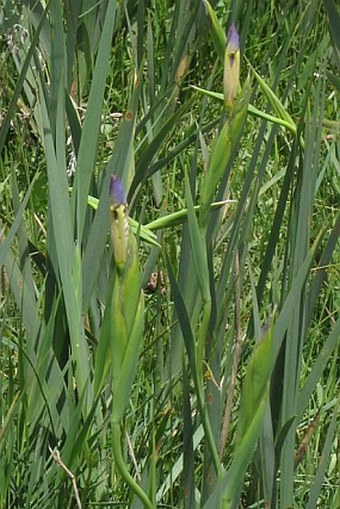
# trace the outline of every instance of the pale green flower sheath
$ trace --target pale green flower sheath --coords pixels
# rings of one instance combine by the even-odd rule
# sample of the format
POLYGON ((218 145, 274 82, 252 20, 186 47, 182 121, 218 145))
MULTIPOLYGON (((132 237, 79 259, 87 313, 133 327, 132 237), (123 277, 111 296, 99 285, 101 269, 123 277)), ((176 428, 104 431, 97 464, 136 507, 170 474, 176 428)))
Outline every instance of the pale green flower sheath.
POLYGON ((223 81, 224 87, 224 95, 225 105, 227 109, 232 108, 236 98, 239 86, 240 62, 239 35, 234 24, 232 24, 228 32, 227 44, 225 52, 224 73, 223 81))
POLYGON ((129 243, 129 229, 127 211, 126 195, 121 180, 116 175, 112 175, 110 182, 110 193, 111 203, 110 207, 111 215, 111 236, 112 240, 115 264, 119 273, 123 272, 125 264, 127 260, 129 243))

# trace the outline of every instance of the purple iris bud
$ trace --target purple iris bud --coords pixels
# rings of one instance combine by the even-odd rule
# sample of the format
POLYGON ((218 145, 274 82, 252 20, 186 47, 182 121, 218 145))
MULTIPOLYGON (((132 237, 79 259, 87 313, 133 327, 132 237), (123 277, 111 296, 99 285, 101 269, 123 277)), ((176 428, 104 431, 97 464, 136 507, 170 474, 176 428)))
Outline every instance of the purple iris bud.
POLYGON ((226 109, 229 110, 233 108, 237 95, 239 86, 240 64, 239 35, 234 24, 232 24, 229 29, 227 39, 227 44, 225 53, 224 70, 223 82, 224 92, 224 100, 226 109))
POLYGON ((115 207, 117 207, 122 204, 126 204, 127 201, 125 191, 122 182, 118 176, 114 175, 112 175, 110 181, 110 195, 112 203, 115 207))
POLYGON ((234 23, 232 23, 229 29, 227 39, 227 47, 229 51, 229 52, 233 53, 239 50, 239 35, 236 28, 234 23))

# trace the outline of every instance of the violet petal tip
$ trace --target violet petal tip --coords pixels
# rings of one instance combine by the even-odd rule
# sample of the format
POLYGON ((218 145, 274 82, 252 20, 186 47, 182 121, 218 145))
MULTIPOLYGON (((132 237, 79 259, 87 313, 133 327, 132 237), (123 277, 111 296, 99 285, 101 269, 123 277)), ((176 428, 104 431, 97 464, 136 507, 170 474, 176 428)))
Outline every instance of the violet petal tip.
POLYGON ((110 181, 110 195, 112 202, 115 206, 118 206, 122 204, 126 204, 126 196, 124 188, 122 182, 118 176, 114 175, 112 175, 110 181))
POLYGON ((232 23, 228 31, 227 42, 227 47, 228 47, 230 51, 235 52, 240 49, 239 48, 239 35, 236 28, 234 23, 232 23))

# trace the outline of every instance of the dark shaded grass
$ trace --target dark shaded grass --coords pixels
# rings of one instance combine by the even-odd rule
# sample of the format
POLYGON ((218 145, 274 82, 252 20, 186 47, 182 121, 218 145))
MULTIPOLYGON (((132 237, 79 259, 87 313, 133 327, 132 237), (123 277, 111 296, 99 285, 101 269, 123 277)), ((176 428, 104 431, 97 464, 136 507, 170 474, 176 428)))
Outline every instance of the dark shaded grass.
MULTIPOLYGON (((120 479, 113 457, 110 420, 112 395, 107 385, 97 401, 93 389, 95 359, 111 269, 111 250, 107 244, 109 176, 117 172, 128 190, 132 213, 144 223, 188 206, 188 224, 158 231, 161 248, 139 245, 140 263, 145 268, 144 281, 153 270, 163 273, 154 295, 146 296, 144 345, 122 430, 123 457, 128 469, 154 504, 174 507, 235 507, 241 500, 244 507, 316 506, 332 507, 336 489, 334 459, 336 453, 338 315, 338 131, 325 129, 326 120, 335 120, 337 100, 332 88, 338 85, 329 53, 337 55, 339 18, 331 0, 324 3, 329 16, 333 47, 330 42, 323 7, 313 0, 302 6, 290 1, 282 14, 279 4, 254 15, 251 4, 235 1, 230 12, 218 5, 216 12, 224 27, 232 18, 240 28, 241 49, 268 86, 253 78, 251 104, 277 117, 289 113, 298 129, 295 133, 250 115, 221 145, 214 143, 228 119, 219 104, 192 91, 188 83, 221 91, 222 67, 212 56, 212 41, 206 36, 210 21, 203 6, 191 1, 151 7, 142 1, 119 4, 50 5, 44 12, 39 2, 30 10, 23 5, 23 21, 30 35, 13 58, 18 72, 0 132, 2 196, 0 264, 2 271, 1 328, 1 416, 0 506, 75 507, 75 493, 69 476, 53 461, 48 445, 61 451, 61 459, 75 476, 83 506, 101 503, 141 507, 120 479), (206 226, 202 208, 197 221, 193 206, 207 196, 212 201, 230 197, 237 200, 222 212, 209 213, 206 226), (26 136, 14 119, 19 97, 31 114, 25 128, 39 149, 25 149, 26 136), (270 381, 260 351, 263 324, 270 322, 273 348, 269 363, 270 381), (103 115, 117 109, 124 114, 113 134, 103 129, 103 115), (71 135, 77 161, 75 177, 66 178, 70 149, 65 140, 71 135), (224 167, 214 183, 205 159, 217 162, 220 150, 224 167), (87 207, 88 194, 101 198, 96 212, 87 207), (252 372, 263 385, 257 406, 252 372), (228 418, 226 441, 221 449, 221 429, 228 418), (274 92, 283 106, 268 100, 267 90, 274 92), (35 157, 34 165, 27 164, 26 157, 35 157), (311 432, 305 451, 300 447, 311 432), (299 448, 301 455, 298 466, 295 455, 299 448), (320 420, 311 434, 317 414, 320 420), (232 408, 225 412, 227 398, 232 408)), ((4 39, 15 19, 2 24, 2 55, 10 55, 4 39)), ((215 36, 216 55, 222 56, 224 44, 215 36)), ((244 84, 250 66, 243 60, 241 80, 244 84)))

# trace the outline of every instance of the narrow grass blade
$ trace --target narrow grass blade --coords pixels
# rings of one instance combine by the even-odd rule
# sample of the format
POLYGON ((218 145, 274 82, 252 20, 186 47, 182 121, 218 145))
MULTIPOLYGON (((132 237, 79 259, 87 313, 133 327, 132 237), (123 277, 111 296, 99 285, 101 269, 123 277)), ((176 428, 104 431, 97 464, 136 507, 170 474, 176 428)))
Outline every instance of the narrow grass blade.
MULTIPOLYGON (((295 124, 292 128, 292 123, 278 116, 274 116, 262 111, 250 104, 248 106, 248 113, 259 118, 265 119, 272 123, 280 125, 287 128, 294 134, 296 134, 296 129, 295 124)), ((217 100, 223 103, 224 101, 224 96, 222 93, 214 92, 209 90, 203 89, 192 84, 192 88, 207 96, 217 100)))
POLYGON ((11 227, 4 240, 2 235, 1 242, 2 246, 0 252, 0 267, 4 265, 9 250, 22 221, 23 213, 26 207, 30 197, 35 180, 34 182, 34 178, 28 189, 22 202, 18 208, 17 207, 16 216, 11 227))
MULTIPOLYGON (((50 190, 50 200, 53 226, 52 235, 54 236, 59 270, 63 288, 73 353, 76 363, 76 375, 81 393, 85 389, 89 375, 88 352, 87 344, 81 328, 81 319, 79 303, 73 283, 73 266, 74 260, 73 233, 71 223, 71 212, 68 194, 68 185, 65 164, 65 160, 57 159, 50 123, 45 102, 40 102, 42 137, 44 141, 44 146, 47 159, 47 166, 50 190)), ((63 130, 63 117, 62 113, 63 109, 64 86, 62 80, 61 82, 58 99, 59 110, 57 116, 58 130, 63 130)))
POLYGON ((101 113, 107 75, 109 71, 109 62, 112 40, 112 36, 115 22, 117 6, 115 0, 108 3, 99 45, 99 48, 94 70, 92 85, 87 106, 87 110, 79 148, 77 169, 74 188, 77 190, 77 236, 79 240, 81 239, 84 225, 87 201, 87 197, 89 193, 90 180, 93 174, 95 163, 101 119, 101 113))
POLYGON ((45 22, 46 13, 48 8, 47 6, 42 15, 33 38, 31 43, 26 57, 19 75, 11 102, 1 126, 0 133, 0 153, 1 155, 4 146, 10 125, 10 122, 14 114, 15 110, 17 106, 17 102, 19 98, 22 91, 22 88, 26 78, 28 69, 31 63, 32 58, 35 50, 38 43, 40 34, 45 22))
POLYGON ((332 418, 327 430, 326 436, 322 452, 321 451, 317 474, 316 475, 312 486, 309 492, 309 496, 308 501, 306 505, 306 509, 312 509, 317 507, 319 498, 323 488, 325 476, 327 465, 332 448, 334 444, 334 438, 338 427, 339 415, 339 400, 338 400, 333 412, 332 418))
POLYGON ((338 319, 333 326, 331 332, 325 341, 311 369, 307 379, 304 385, 299 392, 297 406, 299 413, 300 418, 307 405, 323 372, 324 371, 331 356, 338 343, 340 335, 340 319, 338 319))
POLYGON ((278 118, 285 122, 285 124, 290 130, 294 134, 296 134, 296 125, 287 110, 282 104, 278 97, 257 72, 253 69, 254 75, 262 91, 276 114, 278 118))
POLYGON ((340 69, 340 17, 339 13, 336 9, 333 0, 323 0, 323 3, 327 12, 329 21, 329 26, 332 37, 334 43, 334 47, 338 69, 340 69))
POLYGON ((186 201, 188 205, 188 222, 193 260, 194 265, 202 296, 203 302, 210 302, 211 298, 210 297, 209 278, 207 258, 204 233, 200 231, 197 219, 194 210, 189 181, 186 176, 186 201))
POLYGON ((220 23, 214 10, 211 6, 208 0, 204 0, 204 3, 209 15, 211 23, 211 33, 215 47, 219 58, 223 65, 224 60, 226 44, 226 34, 220 23))

